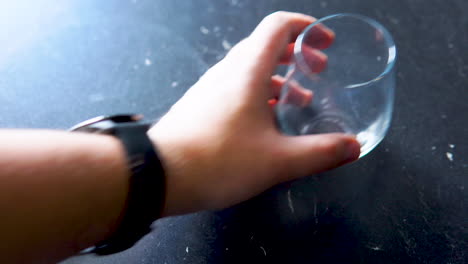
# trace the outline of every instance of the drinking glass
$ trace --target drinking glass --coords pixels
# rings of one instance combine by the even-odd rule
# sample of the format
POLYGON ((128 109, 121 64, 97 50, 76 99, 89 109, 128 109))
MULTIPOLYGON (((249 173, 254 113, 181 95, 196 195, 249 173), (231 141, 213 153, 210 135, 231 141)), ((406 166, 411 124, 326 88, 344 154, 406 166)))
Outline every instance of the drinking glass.
POLYGON ((355 14, 335 14, 318 20, 303 31, 297 39, 294 45, 293 63, 289 67, 275 110, 276 117, 280 130, 289 135, 297 135, 341 132, 355 135, 361 146, 361 157, 365 155, 378 145, 385 135, 390 124, 393 108, 395 81, 395 73, 394 66, 396 59, 396 48, 391 35, 383 26, 374 20, 364 16, 355 14))

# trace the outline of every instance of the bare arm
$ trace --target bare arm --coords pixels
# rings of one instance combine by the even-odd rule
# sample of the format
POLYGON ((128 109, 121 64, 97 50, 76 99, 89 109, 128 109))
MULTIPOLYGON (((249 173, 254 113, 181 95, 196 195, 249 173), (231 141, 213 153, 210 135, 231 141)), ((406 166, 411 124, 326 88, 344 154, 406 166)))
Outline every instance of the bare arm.
POLYGON ((0 263, 50 263, 74 254, 80 250, 102 240, 114 231, 124 207, 128 188, 128 174, 123 148, 118 140, 110 136, 101 136, 88 134, 38 130, 34 131, 5 130, 0 132, 0 235, 0 263))

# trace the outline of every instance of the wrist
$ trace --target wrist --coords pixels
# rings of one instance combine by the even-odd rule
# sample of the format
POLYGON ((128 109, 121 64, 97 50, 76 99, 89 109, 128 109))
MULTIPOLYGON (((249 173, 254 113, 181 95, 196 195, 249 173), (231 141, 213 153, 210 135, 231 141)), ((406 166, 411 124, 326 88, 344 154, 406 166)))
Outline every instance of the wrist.
POLYGON ((161 212, 164 204, 165 188, 165 175, 158 156, 154 147, 147 133, 149 125, 141 121, 142 116, 136 115, 114 115, 112 116, 102 116, 90 119, 75 126, 72 131, 86 132, 97 134, 111 135, 121 143, 125 153, 126 167, 129 172, 129 176, 125 179, 129 186, 127 194, 126 203, 119 225, 109 238, 100 242, 86 251, 102 255, 110 254, 122 251, 130 247, 145 235, 151 231, 151 223, 161 216, 161 212))
POLYGON ((172 136, 164 134, 155 127, 149 130, 148 135, 157 150, 160 159, 166 175, 166 190, 165 203, 162 212, 162 217, 184 214, 193 212, 201 209, 199 205, 200 204, 195 193, 197 187, 200 183, 193 182, 194 177, 190 176, 198 170, 190 164, 195 160, 199 160, 196 156, 201 154, 190 150, 192 145, 182 138, 175 138, 172 136))
POLYGON ((174 215, 174 193, 173 189, 174 167, 173 162, 177 158, 173 157, 177 155, 173 145, 169 142, 162 139, 153 129, 148 130, 148 136, 153 144, 154 148, 158 150, 158 155, 164 169, 166 178, 166 184, 165 188, 166 190, 163 208, 162 209, 161 217, 165 217, 169 216, 174 215))

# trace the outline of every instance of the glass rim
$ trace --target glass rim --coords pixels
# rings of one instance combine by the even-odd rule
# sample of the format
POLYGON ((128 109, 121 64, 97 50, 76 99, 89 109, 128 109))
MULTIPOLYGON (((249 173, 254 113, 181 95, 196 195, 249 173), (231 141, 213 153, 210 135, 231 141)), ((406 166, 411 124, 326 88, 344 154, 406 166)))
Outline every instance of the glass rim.
MULTIPOLYGON (((317 25, 322 23, 327 20, 343 17, 349 17, 357 19, 369 24, 383 33, 383 37, 388 47, 388 58, 387 63, 384 70, 378 75, 374 78, 368 81, 356 84, 352 84, 345 87, 346 88, 355 88, 365 86, 372 83, 376 82, 383 78, 391 72, 396 62, 397 52, 396 46, 394 42, 393 38, 389 31, 381 24, 375 20, 366 16, 357 14, 349 13, 340 13, 323 17, 317 20, 308 26, 303 31, 297 38, 294 45, 294 55, 295 61, 302 68, 308 69, 308 67, 304 57, 302 53, 302 43, 305 36, 313 27, 317 25)), ((313 73, 309 71, 307 74, 313 73)))

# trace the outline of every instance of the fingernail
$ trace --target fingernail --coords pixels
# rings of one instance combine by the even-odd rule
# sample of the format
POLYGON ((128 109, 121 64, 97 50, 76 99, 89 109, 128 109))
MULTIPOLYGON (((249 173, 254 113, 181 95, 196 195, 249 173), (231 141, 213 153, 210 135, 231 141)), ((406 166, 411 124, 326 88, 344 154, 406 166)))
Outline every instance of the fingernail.
POLYGON ((360 155, 360 147, 361 149, 360 143, 355 140, 351 140, 353 141, 349 141, 346 146, 345 153, 343 161, 343 164, 348 163, 354 161, 358 159, 360 155))

